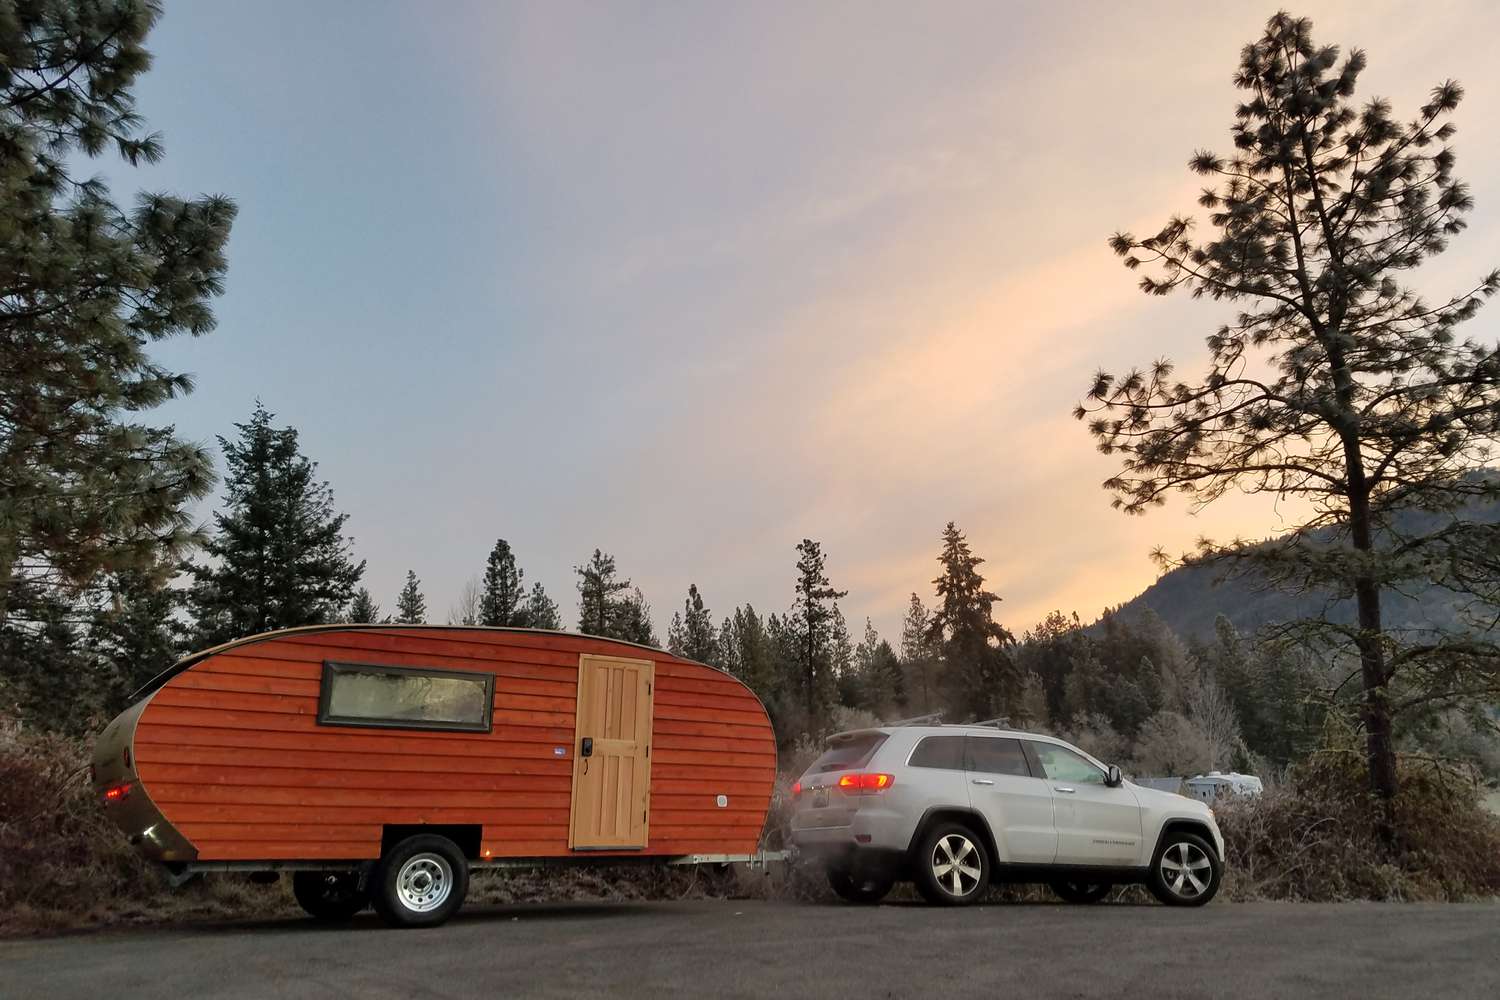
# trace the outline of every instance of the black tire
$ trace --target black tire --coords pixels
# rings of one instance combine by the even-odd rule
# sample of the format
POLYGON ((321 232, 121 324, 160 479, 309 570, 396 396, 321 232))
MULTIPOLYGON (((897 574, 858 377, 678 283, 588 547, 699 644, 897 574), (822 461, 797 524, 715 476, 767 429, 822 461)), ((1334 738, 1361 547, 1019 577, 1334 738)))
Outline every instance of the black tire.
POLYGON ((292 884, 293 894, 299 904, 314 919, 331 922, 347 921, 370 905, 368 894, 360 885, 359 873, 354 871, 329 872, 325 871, 300 871, 293 873, 292 884))
POLYGON ((1106 883, 1091 883, 1072 881, 1057 881, 1049 884, 1053 892, 1065 902, 1072 904, 1092 904, 1102 900, 1113 890, 1113 885, 1106 883))
POLYGON ((984 896, 991 876, 990 862, 982 839, 969 827, 959 823, 938 823, 923 838, 914 861, 916 887, 925 900, 935 905, 970 905, 984 896), (957 858, 959 865, 950 864, 950 860, 957 858))
POLYGON ((370 895, 374 908, 386 923, 396 927, 430 927, 442 924, 460 908, 466 894, 469 876, 467 861, 457 846, 445 837, 434 835, 417 835, 401 841, 384 854, 374 870, 370 885, 370 895))
POLYGON ((835 869, 829 869, 827 874, 830 887, 841 898, 849 903, 867 905, 878 903, 890 892, 894 884, 894 879, 888 876, 873 876, 857 877, 846 871, 835 869))
POLYGON ((1153 858, 1147 887, 1159 901, 1168 906, 1200 906, 1209 902, 1217 893, 1222 877, 1222 863, 1208 842, 1196 834, 1184 831, 1171 831, 1164 836, 1153 858))

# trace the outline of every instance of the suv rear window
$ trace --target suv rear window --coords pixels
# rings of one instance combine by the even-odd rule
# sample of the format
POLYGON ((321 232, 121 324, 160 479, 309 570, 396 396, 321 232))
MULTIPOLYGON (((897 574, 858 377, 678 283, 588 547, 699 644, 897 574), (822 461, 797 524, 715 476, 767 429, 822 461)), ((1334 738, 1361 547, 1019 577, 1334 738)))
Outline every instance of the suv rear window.
POLYGON ((887 740, 887 734, 876 732, 866 732, 832 737, 827 751, 809 768, 808 773, 822 773, 831 771, 859 769, 868 763, 878 747, 887 740))
POLYGON ((908 762, 909 766, 916 767, 962 770, 964 766, 964 736, 933 736, 922 739, 911 755, 908 762))

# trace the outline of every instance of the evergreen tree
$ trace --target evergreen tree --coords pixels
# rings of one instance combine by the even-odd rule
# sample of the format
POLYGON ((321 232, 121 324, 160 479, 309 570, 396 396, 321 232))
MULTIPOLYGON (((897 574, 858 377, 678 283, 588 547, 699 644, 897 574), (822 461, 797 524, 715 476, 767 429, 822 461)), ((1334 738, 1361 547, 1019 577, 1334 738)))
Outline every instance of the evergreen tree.
MULTIPOLYGON (((38 634, 55 627, 54 612, 106 572, 155 574, 200 540, 187 507, 213 490, 213 463, 206 450, 174 436, 174 429, 141 423, 141 414, 192 389, 191 378, 164 369, 148 355, 150 344, 183 334, 204 335, 215 327, 210 301, 222 292, 234 205, 221 195, 186 201, 166 194, 141 195, 130 209, 119 208, 100 178, 78 178, 88 161, 110 149, 130 166, 159 161, 164 148, 137 110, 134 87, 151 62, 143 43, 161 13, 154 0, 13 0, 0 7, 0 303, 0 578, 0 628, 38 634)), ((24 670, 62 670, 30 660, 17 665, 24 670)))
POLYGON ((516 624, 531 628, 556 631, 563 628, 557 604, 548 596, 541 582, 533 582, 525 607, 524 618, 516 624))
POLYGON ((211 562, 187 567, 194 580, 188 599, 200 646, 211 646, 235 638, 281 628, 336 621, 351 598, 365 567, 350 560, 350 544, 342 532, 348 515, 335 512, 333 492, 327 483, 315 480, 317 466, 300 453, 295 428, 272 428, 273 415, 258 403, 249 423, 237 424, 238 440, 218 438, 227 469, 225 509, 214 514, 215 532, 203 547, 211 562))
POLYGON ((610 628, 613 637, 655 648, 659 644, 654 630, 650 605, 639 588, 634 588, 632 592, 618 602, 611 617, 610 628))
POLYGON ((596 548, 588 564, 575 567, 579 597, 579 631, 584 634, 611 637, 622 637, 618 631, 623 610, 629 598, 619 596, 631 588, 631 581, 618 579, 614 557, 596 548))
POLYGON ((523 626, 527 624, 527 594, 524 584, 524 571, 518 568, 507 540, 498 539, 488 558, 484 575, 479 615, 479 624, 490 626, 523 626))
POLYGON ((833 670, 831 642, 837 602, 848 594, 832 587, 825 571, 825 559, 820 543, 811 539, 805 539, 796 546, 799 557, 797 564, 796 600, 790 614, 799 651, 795 661, 800 663, 800 678, 809 732, 818 732, 826 721, 833 699, 836 679, 833 670))
POLYGON ((426 624, 426 607, 425 598, 421 590, 420 582, 413 570, 408 570, 405 584, 397 599, 397 614, 395 620, 397 624, 426 624))
POLYGON ((913 710, 924 715, 933 712, 935 701, 932 679, 935 663, 935 655, 930 633, 930 618, 927 610, 916 593, 912 593, 902 627, 900 658, 913 710))
POLYGON ((675 654, 700 662, 712 665, 718 665, 718 636, 710 614, 695 584, 690 584, 681 615, 674 614, 673 623, 677 630, 680 649, 675 654))
POLYGON ((904 706, 906 702, 902 672, 898 658, 889 643, 880 638, 871 621, 867 618, 863 635, 853 652, 853 675, 857 680, 850 687, 855 698, 845 703, 884 716, 889 710, 904 706))
POLYGON ((352 623, 373 623, 378 621, 380 617, 380 607, 374 600, 370 591, 364 587, 360 587, 356 592, 350 604, 348 616, 348 621, 352 623))
POLYGON ((1020 679, 1006 647, 1014 643, 1012 635, 992 618, 992 607, 1000 598, 984 588, 984 578, 976 569, 985 560, 973 555, 962 532, 950 521, 943 532, 943 549, 938 559, 944 571, 934 582, 941 604, 929 622, 929 638, 941 648, 940 679, 948 706, 959 713, 975 717, 1010 714, 1019 706, 1020 679))
POLYGON ((172 665, 186 650, 186 631, 177 614, 183 603, 183 592, 166 585, 151 574, 138 571, 125 571, 111 576, 105 591, 106 601, 94 609, 87 631, 88 647, 93 655, 102 659, 107 672, 104 678, 106 711, 121 711, 128 706, 130 696, 148 681, 172 665))
POLYGON ((1402 711, 1500 697, 1500 649, 1486 639, 1394 630, 1382 617, 1382 599, 1416 582, 1447 587, 1474 621, 1491 620, 1500 598, 1500 527, 1471 516, 1500 497, 1500 478, 1466 473, 1492 465, 1500 422, 1500 351, 1492 341, 1458 340, 1457 331, 1500 286, 1500 270, 1455 295, 1430 304, 1400 282, 1462 229, 1473 198, 1453 174, 1452 115, 1463 94, 1456 82, 1441 83, 1410 123, 1396 121, 1384 100, 1356 106, 1353 97, 1366 54, 1313 44, 1310 22, 1278 12, 1242 54, 1234 84, 1246 94, 1235 113, 1233 157, 1195 152, 1189 167, 1212 182, 1198 201, 1210 214, 1207 238, 1196 238, 1191 219, 1176 217, 1146 239, 1119 232, 1110 243, 1129 269, 1148 269, 1140 288, 1156 296, 1181 288, 1234 304, 1232 319, 1208 336, 1209 370, 1195 383, 1180 382, 1166 359, 1119 379, 1099 372, 1075 416, 1088 422, 1102 452, 1122 456, 1120 474, 1105 482, 1119 508, 1139 514, 1179 491, 1203 505, 1236 493, 1273 493, 1310 514, 1285 538, 1256 545, 1204 545, 1198 556, 1262 571, 1274 585, 1354 596, 1356 628, 1320 618, 1304 624, 1304 632, 1359 659, 1366 760, 1372 789, 1389 804, 1398 789, 1392 719, 1402 711), (1414 510, 1438 513, 1414 528, 1399 515, 1414 510))

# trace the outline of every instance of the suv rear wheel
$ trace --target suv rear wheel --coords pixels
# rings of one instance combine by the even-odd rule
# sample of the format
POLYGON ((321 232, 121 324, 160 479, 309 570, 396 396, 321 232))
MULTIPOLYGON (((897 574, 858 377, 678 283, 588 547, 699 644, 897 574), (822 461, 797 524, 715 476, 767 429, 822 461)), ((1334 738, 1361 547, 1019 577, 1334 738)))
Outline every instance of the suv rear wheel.
POLYGON ((982 897, 989 884, 990 863, 981 839, 967 826, 957 823, 939 823, 924 837, 916 859, 915 882, 918 890, 928 902, 940 905, 969 905, 982 897))
POLYGON ((1052 891, 1065 902, 1075 904, 1089 904, 1097 902, 1105 898, 1114 887, 1110 884, 1076 882, 1078 881, 1057 881, 1049 884, 1052 891))
POLYGON ((829 869, 827 874, 830 886, 839 897, 850 903, 863 904, 876 904, 887 895, 893 887, 894 879, 888 876, 870 876, 860 877, 839 869, 829 869))
POLYGON ((359 872, 297 871, 292 876, 293 894, 299 904, 314 919, 326 921, 348 921, 370 904, 368 896, 361 886, 359 872))
POLYGON ((1198 835, 1184 831, 1172 831, 1165 836, 1153 860, 1148 885, 1153 894, 1163 904, 1174 906, 1200 906, 1210 901, 1218 891, 1223 869, 1208 843, 1198 835))

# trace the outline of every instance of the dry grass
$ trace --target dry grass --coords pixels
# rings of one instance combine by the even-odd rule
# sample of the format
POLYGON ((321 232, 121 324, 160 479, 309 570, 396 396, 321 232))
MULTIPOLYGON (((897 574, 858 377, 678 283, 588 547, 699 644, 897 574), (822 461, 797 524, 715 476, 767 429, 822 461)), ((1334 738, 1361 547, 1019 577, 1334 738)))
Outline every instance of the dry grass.
POLYGON ((1225 891, 1234 899, 1272 899, 1302 901, 1382 900, 1397 901, 1456 901, 1500 895, 1500 820, 1482 807, 1482 788, 1471 771, 1428 758, 1409 756, 1401 760, 1401 790, 1394 804, 1395 845, 1387 847, 1378 836, 1380 807, 1367 788, 1362 759, 1354 750, 1327 750, 1292 771, 1289 781, 1258 798, 1226 803, 1216 811, 1226 839, 1228 863, 1225 891))
POLYGON ((83 740, 30 732, 13 723, 0 720, 0 934, 39 932, 86 926, 285 913, 294 905, 286 891, 229 878, 200 880, 175 892, 170 889, 159 869, 140 858, 108 820, 87 781, 88 748, 83 740))

